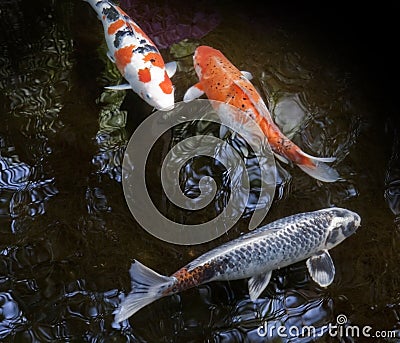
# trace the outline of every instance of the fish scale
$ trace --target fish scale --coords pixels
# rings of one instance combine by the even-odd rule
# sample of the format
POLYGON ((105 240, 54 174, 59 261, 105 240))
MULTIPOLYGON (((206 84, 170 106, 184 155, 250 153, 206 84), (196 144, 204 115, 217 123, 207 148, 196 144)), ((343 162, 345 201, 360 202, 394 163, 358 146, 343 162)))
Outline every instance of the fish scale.
POLYGON ((335 268, 328 251, 340 243, 355 232, 361 223, 361 219, 357 213, 341 208, 329 208, 311 212, 297 214, 275 221, 213 249, 205 253, 177 271, 170 276, 164 276, 159 274, 136 261, 132 265, 130 271, 132 282, 132 290, 122 302, 115 312, 115 321, 119 322, 126 319, 146 305, 162 297, 174 294, 211 281, 222 281, 248 278, 249 295, 251 300, 257 299, 268 284, 273 270, 285 267, 291 264, 306 260, 306 264, 312 279, 322 287, 330 285, 333 281, 335 273, 335 268))
POLYGON ((236 240, 223 245, 209 254, 205 254, 199 258, 191 262, 187 267, 188 271, 203 264, 212 263, 215 268, 222 264, 222 271, 216 273, 212 280, 222 280, 224 275, 229 275, 230 279, 236 275, 241 278, 245 275, 254 273, 255 266, 259 269, 267 270, 276 268, 275 265, 278 258, 273 254, 276 254, 288 264, 293 264, 300 254, 304 254, 309 255, 314 249, 319 247, 326 236, 324 229, 328 224, 328 220, 323 217, 332 218, 329 213, 323 215, 317 213, 316 218, 310 218, 302 214, 283 219, 267 225, 257 230, 253 233, 240 237, 236 240), (235 261, 235 268, 229 268, 229 264, 223 263, 223 257, 217 255, 222 254, 226 250, 230 250, 232 246, 239 242, 245 245, 251 253, 249 258, 244 258, 241 251, 244 247, 234 249, 227 255, 231 261, 235 261), (266 236, 254 241, 261 233, 267 234, 266 236), (278 226, 283 226, 283 229, 276 231, 272 230, 278 226), (249 268, 246 272, 241 270, 249 268), (286 251, 290 251, 289 255, 286 251))

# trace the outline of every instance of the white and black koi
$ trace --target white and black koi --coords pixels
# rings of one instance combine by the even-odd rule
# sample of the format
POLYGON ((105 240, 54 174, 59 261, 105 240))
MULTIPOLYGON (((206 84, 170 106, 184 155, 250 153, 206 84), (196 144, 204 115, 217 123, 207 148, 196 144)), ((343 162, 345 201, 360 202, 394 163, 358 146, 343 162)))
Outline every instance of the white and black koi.
POLYGON ((250 299, 255 301, 267 286, 270 280, 272 271, 306 259, 306 264, 312 279, 321 286, 325 287, 331 284, 335 275, 335 268, 328 251, 340 243, 355 232, 360 225, 361 219, 358 214, 344 208, 328 208, 317 211, 297 214, 275 221, 220 246, 200 256, 176 272, 170 277, 161 275, 143 265, 139 261, 134 261, 130 269, 132 290, 122 301, 115 313, 115 321, 120 322, 128 318, 143 307, 162 297, 177 293, 208 282, 249 278, 248 284, 250 299))
POLYGON ((113 63, 115 63, 121 74, 129 83, 105 88, 117 90, 131 89, 150 105, 159 110, 163 109, 165 110, 172 109, 174 105, 174 88, 170 79, 174 74, 176 70, 176 62, 165 63, 159 51, 155 45, 142 29, 119 7, 106 0, 84 0, 91 5, 98 15, 103 24, 105 36, 108 48, 108 56, 113 63))

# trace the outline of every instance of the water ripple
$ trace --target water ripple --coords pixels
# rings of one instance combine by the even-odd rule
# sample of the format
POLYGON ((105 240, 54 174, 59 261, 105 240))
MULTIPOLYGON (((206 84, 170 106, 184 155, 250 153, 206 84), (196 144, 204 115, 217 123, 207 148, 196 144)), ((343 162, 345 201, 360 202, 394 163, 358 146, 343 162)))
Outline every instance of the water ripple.
MULTIPOLYGON (((101 105, 99 113, 99 129, 96 135, 96 141, 99 147, 99 152, 93 157, 92 162, 96 167, 98 173, 106 174, 112 179, 121 182, 122 174, 122 162, 127 142, 127 135, 125 127, 127 118, 127 112, 120 109, 125 96, 124 92, 116 92, 104 91, 96 101, 101 105)), ((106 70, 104 75, 108 76, 108 71, 106 70)))
POLYGON ((7 157, 0 156, 0 189, 16 190, 20 190, 24 188, 28 185, 29 179, 31 172, 31 167, 24 163, 19 161, 18 156, 13 155, 15 156, 7 157))
MULTIPOLYGON (((394 225, 390 211, 398 215, 398 137, 392 141, 393 123, 386 124, 391 137, 381 137, 367 122, 374 113, 364 93, 358 102, 359 89, 322 54, 313 59, 309 51, 319 52, 315 44, 307 51, 298 48, 307 40, 295 33, 292 37, 285 26, 273 27, 280 19, 273 15, 252 27, 258 13, 253 13, 244 21, 230 15, 237 9, 233 3, 211 2, 224 9, 224 21, 206 36, 189 43, 211 45, 223 51, 240 69, 252 72, 255 84, 271 109, 273 117, 286 133, 307 152, 322 156, 337 156, 334 166, 345 180, 332 184, 321 184, 288 165, 278 165, 278 189, 276 202, 268 216, 281 217, 300 211, 335 205, 348 205, 363 216, 363 227, 359 234, 332 252, 337 270, 335 281, 327 290, 317 287, 310 279, 304 263, 274 271, 271 283, 256 302, 249 301, 247 280, 210 283, 155 302, 119 326, 113 323, 113 312, 130 286, 128 269, 131 259, 136 257, 162 274, 168 274, 202 253, 240 233, 241 226, 219 240, 202 246, 186 247, 167 245, 145 233, 132 218, 125 204, 120 185, 122 156, 134 122, 142 114, 136 105, 121 109, 133 92, 100 92, 99 87, 120 82, 121 77, 114 65, 106 59, 103 32, 100 24, 86 4, 70 0, 33 2, 10 0, 0 2, 2 37, 0 47, 0 341, 11 342, 265 342, 268 338, 259 336, 257 330, 262 324, 303 327, 311 324, 318 328, 335 321, 334 314, 345 313, 355 324, 364 323, 377 329, 392 328, 398 333, 400 326, 399 269, 399 219, 394 225), (373 145, 383 138, 391 142, 390 163, 385 168, 384 149, 373 145), (100 66, 106 69, 103 74, 96 72, 96 52, 101 56, 100 66), (386 203, 381 199, 384 180, 386 203), (377 156, 379 163, 370 163, 377 156)), ((218 174, 220 187, 214 209, 217 213, 230 195, 225 190, 232 181, 217 163, 192 159, 181 172, 181 187, 190 196, 198 195, 198 179, 211 173, 218 174)), ((183 52, 177 75, 173 77, 179 101, 188 86, 195 81, 192 57, 183 52)), ((237 138, 227 135, 227 139, 246 160, 252 179, 252 196, 248 212, 258 195, 257 166, 246 146, 237 138)), ((177 129, 157 147, 156 156, 187 136, 212 129, 195 124, 177 129)), ((309 343, 309 337, 292 337, 291 342, 309 343)), ((286 341, 275 334, 268 341, 286 341)), ((343 337, 342 342, 353 342, 355 338, 343 337)), ((159 168, 159 158, 149 162, 159 168)))
POLYGON ((36 19, 47 30, 41 30, 37 36, 32 33, 31 41, 24 41, 30 18, 26 17, 23 9, 17 1, 13 5, 1 10, 9 14, 9 23, 13 29, 13 40, 5 39, 1 58, 5 63, 1 68, 2 77, 0 87, 7 113, 3 118, 5 131, 1 131, 0 164, 0 184, 1 206, 0 213, 12 217, 11 228, 13 232, 22 231, 28 219, 45 213, 45 204, 58 193, 52 169, 49 168, 48 159, 54 150, 49 140, 65 125, 60 118, 60 112, 64 107, 66 95, 71 88, 70 79, 70 73, 73 65, 71 61, 72 41, 67 32, 51 20, 52 13, 47 6, 36 19))
POLYGON ((385 191, 384 193, 386 201, 390 209, 397 219, 400 219, 400 152, 400 130, 398 125, 396 125, 397 120, 392 119, 387 122, 387 130, 389 134, 392 139, 392 143, 391 154, 389 162, 386 173, 385 182, 385 191))
POLYGON ((0 292, 0 339, 5 339, 9 335, 10 331, 18 332, 24 329, 24 324, 27 324, 27 319, 23 315, 16 300, 13 297, 11 293, 5 292, 0 292))

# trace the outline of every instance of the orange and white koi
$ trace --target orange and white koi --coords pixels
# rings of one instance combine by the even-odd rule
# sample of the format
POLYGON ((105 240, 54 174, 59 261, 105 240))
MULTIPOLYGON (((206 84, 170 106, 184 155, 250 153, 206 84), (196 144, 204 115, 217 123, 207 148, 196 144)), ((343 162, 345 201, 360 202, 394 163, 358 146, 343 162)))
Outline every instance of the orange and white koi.
MULTIPOLYGON (((205 93, 209 100, 213 100, 218 101, 212 103, 217 113, 220 106, 219 102, 227 103, 241 110, 241 115, 246 115, 256 121, 260 128, 267 138, 270 145, 277 158, 285 162, 291 161, 308 174, 314 178, 326 182, 334 182, 339 179, 339 175, 336 170, 328 166, 325 162, 332 162, 336 159, 332 157, 326 158, 321 158, 312 156, 302 151, 298 146, 285 136, 274 122, 266 105, 254 86, 250 81, 252 77, 250 73, 239 71, 220 51, 208 46, 199 46, 196 50, 193 57, 195 70, 199 79, 198 83, 188 89, 184 96, 184 102, 188 102, 199 97, 205 93)), ((232 120, 237 120, 237 114, 235 114, 232 120)))
POLYGON ((91 5, 98 15, 103 24, 106 42, 108 47, 108 51, 107 55, 113 63, 115 63, 121 74, 129 83, 115 86, 105 87, 108 89, 118 90, 131 89, 150 105, 159 110, 163 109, 165 110, 173 108, 174 104, 174 88, 170 79, 174 74, 176 70, 176 62, 165 63, 159 51, 155 45, 142 29, 119 7, 106 0, 85 0, 91 5))

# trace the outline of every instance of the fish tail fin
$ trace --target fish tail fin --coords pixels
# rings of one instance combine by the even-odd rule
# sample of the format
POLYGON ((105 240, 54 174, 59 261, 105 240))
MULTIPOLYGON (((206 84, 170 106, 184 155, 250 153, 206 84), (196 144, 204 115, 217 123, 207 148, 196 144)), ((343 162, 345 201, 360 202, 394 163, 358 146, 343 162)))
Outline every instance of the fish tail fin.
POLYGON ((128 318, 142 308, 160 298, 166 295, 165 291, 175 283, 176 279, 173 277, 169 277, 161 275, 137 261, 135 259, 130 268, 131 284, 132 290, 121 302, 118 308, 114 311, 115 317, 115 322, 118 323, 128 318))
POLYGON ((298 151, 305 159, 306 163, 297 164, 299 168, 312 177, 321 181, 326 182, 334 182, 339 180, 340 176, 338 172, 333 168, 327 165, 326 163, 334 162, 336 158, 332 157, 324 158, 315 157, 307 154, 302 151, 298 151))

